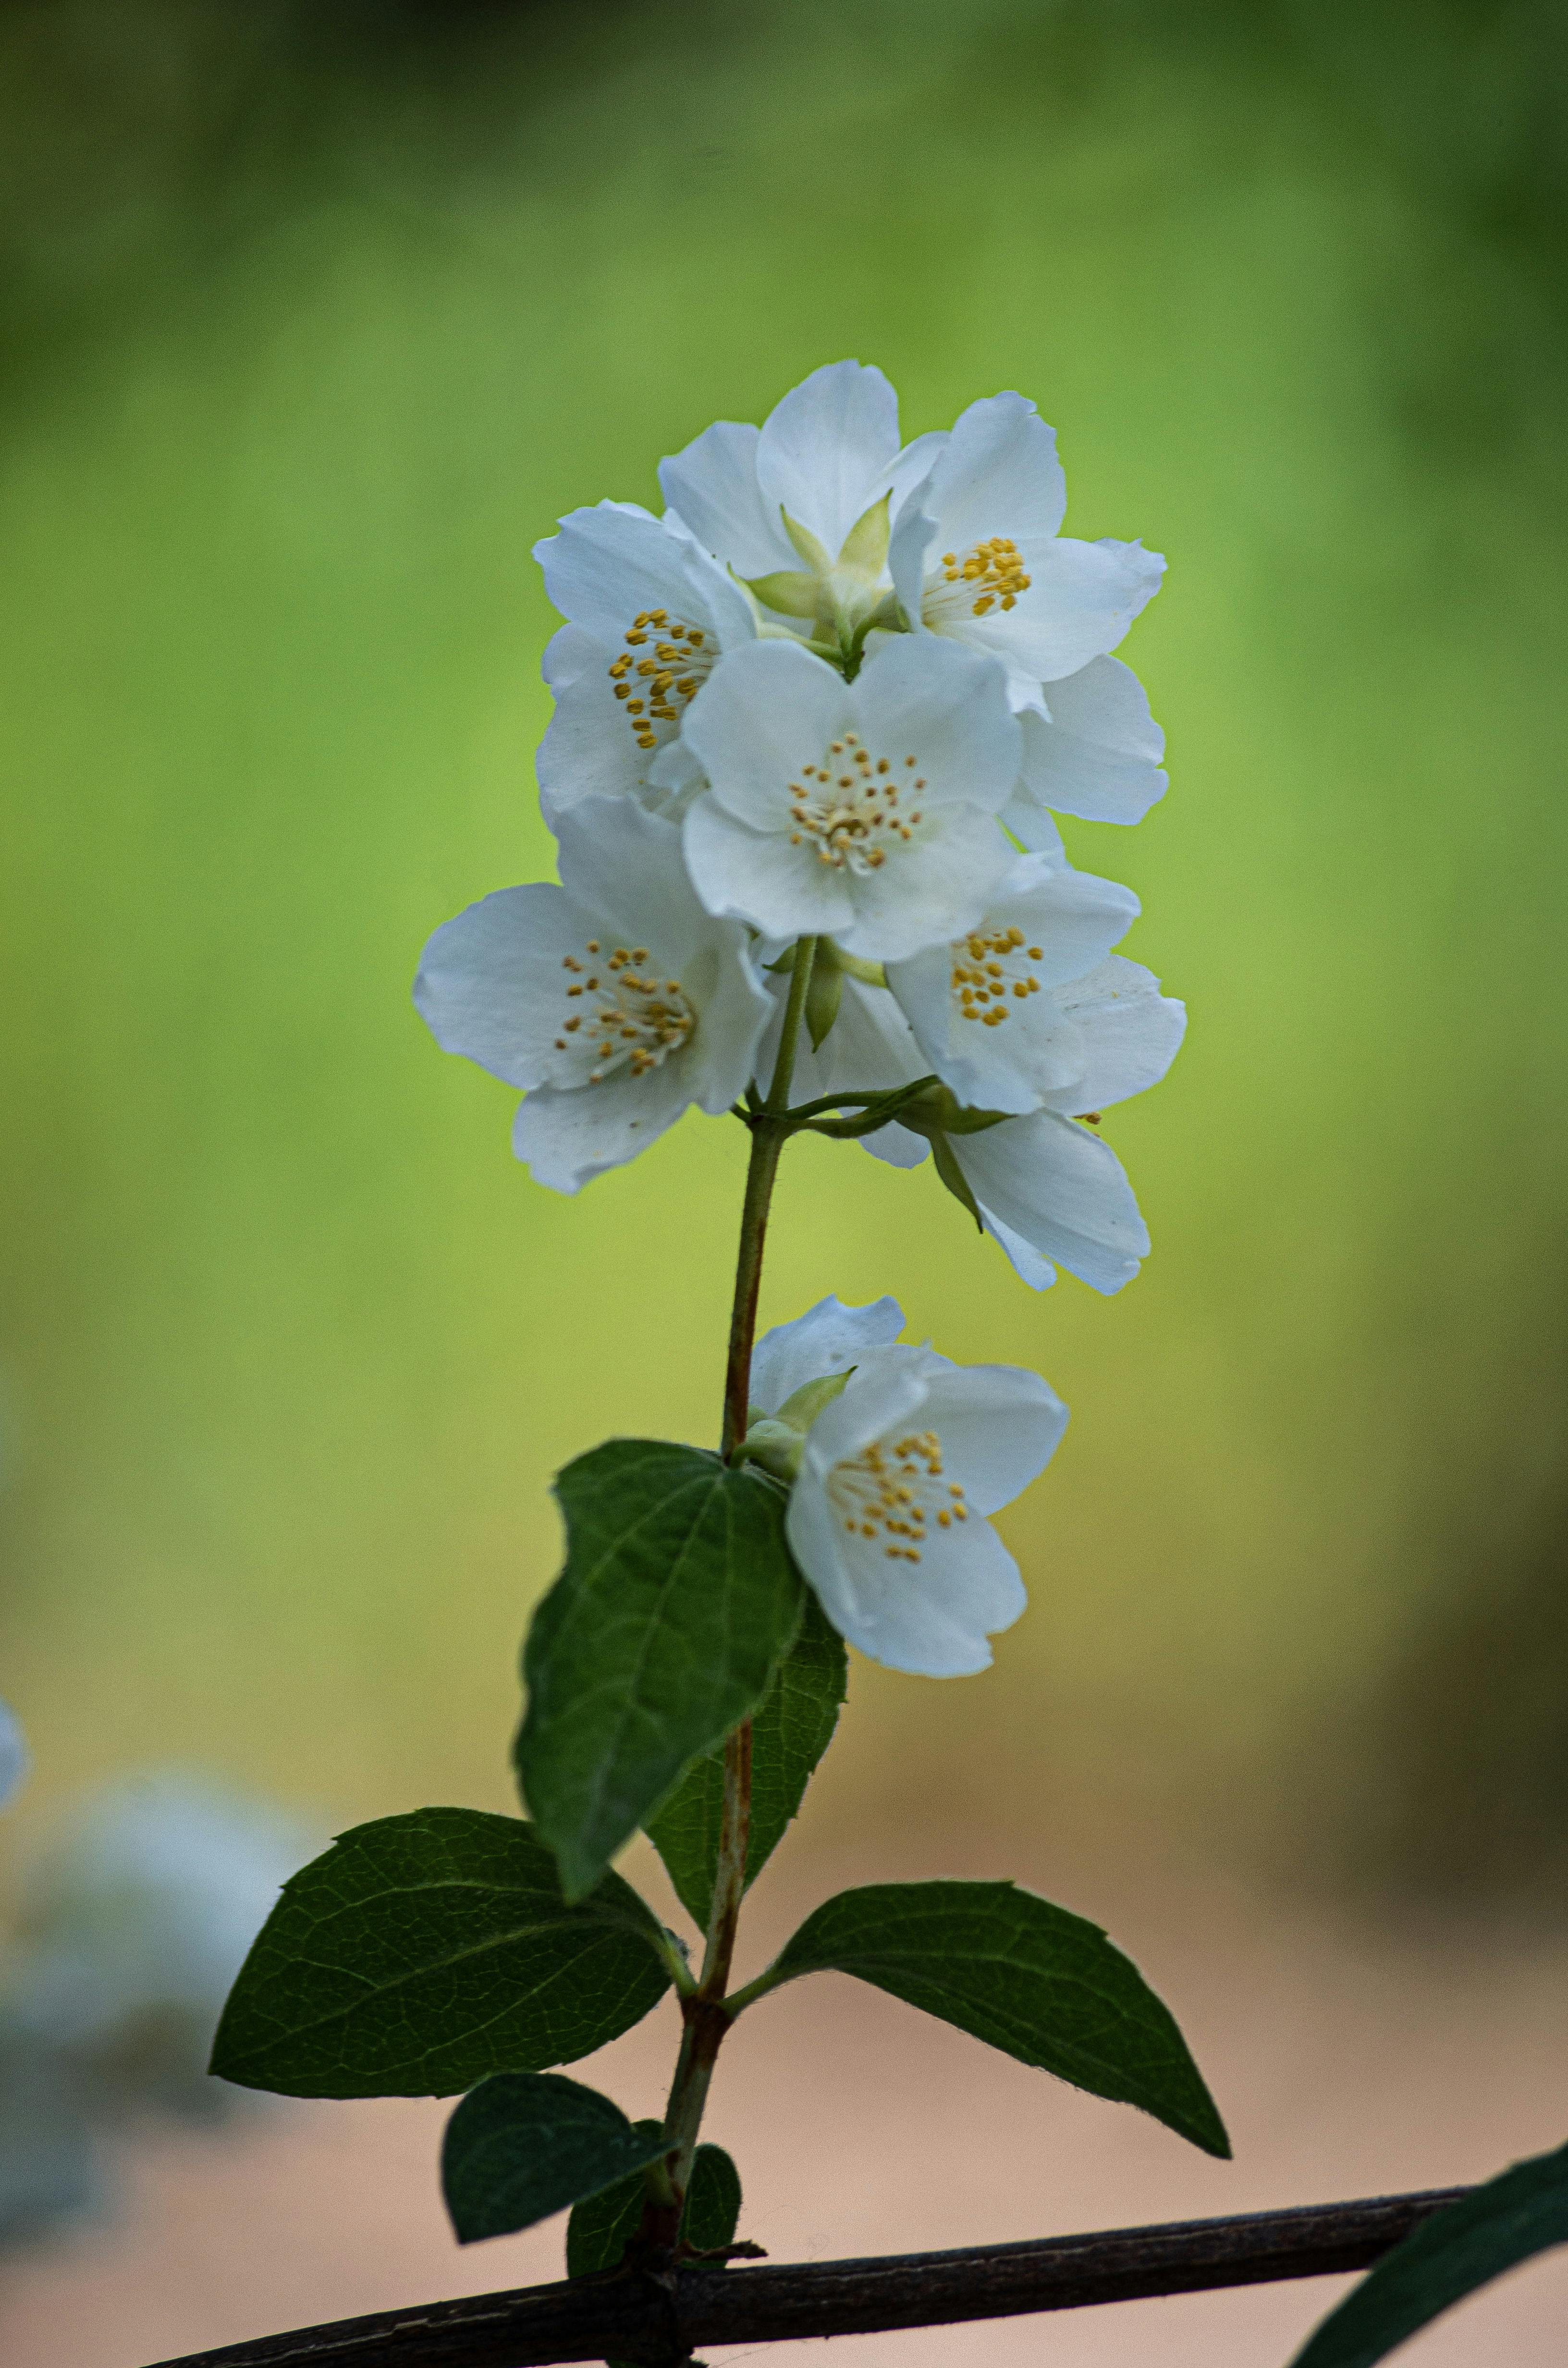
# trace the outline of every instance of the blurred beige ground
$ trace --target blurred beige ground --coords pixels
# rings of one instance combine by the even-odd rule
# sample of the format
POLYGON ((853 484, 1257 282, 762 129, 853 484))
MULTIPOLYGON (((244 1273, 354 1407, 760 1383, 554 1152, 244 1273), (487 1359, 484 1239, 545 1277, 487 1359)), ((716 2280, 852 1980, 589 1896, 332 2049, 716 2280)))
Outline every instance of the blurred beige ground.
MULTIPOLYGON (((1140 2114, 1087 2100, 846 1978, 810 1980, 770 1999, 739 2028, 722 2068, 709 2130, 738 2156, 747 2193, 742 2229, 779 2260, 950 2245, 1463 2181, 1562 2140, 1568 2129, 1568 1942, 1518 1942, 1508 1950, 1381 1935, 1261 1903, 1220 1877, 1174 1866, 1091 1870, 950 1838, 947 1847, 877 1848, 874 1862, 807 1850, 773 1872, 756 1895, 746 1954, 756 1960, 826 1888, 878 1876, 1007 1871, 1108 1923, 1175 2009, 1228 2117, 1237 2160, 1212 2164, 1140 2114)), ((562 2223, 460 2253, 446 2230, 435 2187, 439 2104, 279 2105, 235 2137, 148 2137, 125 2150, 118 2217, 0 2268, 0 2356, 14 2368, 127 2368, 293 2325, 560 2274, 562 2223)), ((840 2342, 835 2362, 1047 2362, 1061 2368, 1279 2368, 1341 2284, 1315 2283, 840 2342)), ((1568 2256, 1518 2272, 1422 2337, 1401 2357, 1415 2368, 1558 2362, 1568 2349, 1568 2256)), ((633 2113, 657 2110, 674 2042, 668 2007, 583 2069, 633 2113)), ((770 2353, 779 2368, 822 2351, 798 2344, 770 2353)))

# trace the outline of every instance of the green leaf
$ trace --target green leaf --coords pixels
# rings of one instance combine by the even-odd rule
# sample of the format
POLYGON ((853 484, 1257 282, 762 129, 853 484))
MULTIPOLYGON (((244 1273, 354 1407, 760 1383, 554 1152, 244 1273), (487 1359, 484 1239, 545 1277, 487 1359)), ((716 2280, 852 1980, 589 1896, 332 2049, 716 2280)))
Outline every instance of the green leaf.
MULTIPOLYGON (((642 2219, 645 2189, 642 2173, 636 2173, 574 2208, 567 2226, 566 2265, 569 2278, 603 2273, 617 2269, 642 2219)), ((742 2192, 738 2173, 730 2156, 717 2145, 702 2144, 696 2149, 680 2234, 697 2251, 717 2251, 733 2244, 741 2209, 742 2192)), ((663 2125, 651 2120, 634 2124, 637 2133, 658 2135, 663 2125)))
MULTIPOLYGON (((617 2269, 641 2221, 646 2192, 644 2178, 639 2169, 573 2207, 566 2230, 566 2274, 571 2278, 598 2274, 617 2269)), ((632 2125, 639 2136, 660 2137, 664 2124, 656 2120, 641 2120, 632 2125)))
POLYGON ((506 2072, 487 2079, 465 2096, 449 2121, 442 2149, 443 2195, 460 2243, 517 2232, 625 2179, 629 2173, 641 2186, 641 2170, 665 2149, 660 2124, 633 2126, 612 2102, 587 2087, 556 2075, 506 2072))
POLYGON ((742 2187, 737 2169, 728 2152, 714 2144, 700 2144, 696 2150, 681 2227, 682 2238, 698 2252, 716 2252, 730 2246, 734 2239, 742 2205, 742 2187))
POLYGON ((289 1881, 236 1978, 216 2036, 211 2070, 236 2084, 290 2095, 335 2098, 453 2094, 500 2070, 540 2068, 585 2055, 641 2020, 670 1986, 656 1919, 633 1890, 613 1874, 578 1906, 564 1901, 553 1856, 530 1826, 514 1818, 462 1808, 432 1808, 358 1827, 289 1881))
POLYGON ((767 1977, 770 1983, 831 1968, 851 1974, 1095 2096, 1136 2104, 1210 2154, 1227 2157, 1231 2150, 1221 2121, 1172 2017, 1131 1963, 1096 1926, 1006 1882, 939 1882, 877 1885, 841 1894, 817 1909, 789 1942, 767 1977))
POLYGON ((1319 2327, 1292 2363, 1292 2368, 1370 2368, 1453 2305, 1530 2257, 1568 2240, 1568 2146, 1519 2163, 1464 2198, 1437 2213, 1389 2252, 1319 2327))
MULTIPOLYGON (((800 1634, 778 1669, 771 1690, 753 1715, 752 1804, 745 1881, 750 1887, 798 1811, 809 1780, 832 1738, 846 1690, 847 1668, 844 1645, 809 1590, 800 1634)), ((676 1791, 646 1826, 678 1896, 700 1930, 708 1930, 722 1815, 723 1747, 696 1760, 676 1791)))
POLYGON ((568 1531, 565 1568, 535 1613, 523 1660, 530 1700, 516 1749, 519 1778, 533 1817, 557 1854, 566 1897, 576 1899, 594 1888, 612 1856, 677 1782, 688 1762, 719 1742, 759 1703, 800 1623, 804 1591, 784 1538, 785 1491, 752 1466, 730 1467, 710 1452, 653 1440, 611 1440, 575 1460, 559 1474, 555 1486, 568 1531))

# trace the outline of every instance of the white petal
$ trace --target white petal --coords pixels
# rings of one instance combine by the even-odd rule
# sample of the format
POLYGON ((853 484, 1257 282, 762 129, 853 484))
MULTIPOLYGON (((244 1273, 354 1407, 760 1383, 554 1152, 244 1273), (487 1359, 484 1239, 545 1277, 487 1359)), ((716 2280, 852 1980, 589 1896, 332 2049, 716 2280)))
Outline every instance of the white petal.
POLYGON ((1023 779, 1030 797, 1043 806, 1088 819, 1130 824, 1138 821, 1164 794, 1169 779, 1162 768, 1165 736, 1151 716, 1147 698, 1136 676, 1118 659, 1101 655, 1075 674, 1050 683, 1049 718, 1035 712, 1023 714, 1023 779))
POLYGON ((1081 978, 1055 990, 1052 999, 1081 1033, 1086 1056, 1083 1072, 1067 1095, 1049 1105, 1070 1116, 1090 1110, 1098 1111, 1150 1088, 1165 1076, 1184 1038, 1187 1018, 1184 1004, 1160 995, 1158 979, 1143 966, 1114 955, 1081 978))
POLYGON ((788 829, 791 782, 799 781, 803 766, 819 763, 829 743, 854 723, 849 690, 834 667, 790 641, 770 640, 751 643, 727 655, 695 698, 686 718, 683 735, 706 772, 716 799, 733 814, 762 830, 788 829))
MULTIPOLYGON (((583 636, 594 661, 573 679, 555 684, 556 706, 536 759, 542 811, 551 830, 559 829, 562 815, 584 798, 594 796, 631 797, 657 807, 664 800, 650 781, 650 768, 661 750, 644 751, 615 697, 608 668, 615 652, 583 636)), ((569 625, 562 633, 578 632, 569 625)), ((676 728, 659 724, 659 732, 676 728)))
MULTIPOLYGON (((919 637, 928 632, 923 614, 923 597, 929 554, 937 542, 939 526, 926 507, 926 487, 921 486, 908 498, 893 522, 889 549, 889 568, 892 584, 911 632, 919 637)), ((871 638, 867 639, 868 655, 871 652, 871 638)))
POLYGON ((847 953, 869 961, 899 962, 924 946, 952 938, 976 922, 1008 869, 1014 851, 991 814, 959 805, 942 806, 924 820, 915 842, 890 855, 880 871, 851 877, 852 923, 831 931, 847 953))
POLYGON ((1039 417, 1036 404, 1016 393, 1006 393, 973 403, 959 418, 922 496, 922 505, 936 520, 942 547, 962 552, 999 534, 1020 543, 1027 538, 1049 539, 1057 536, 1066 507, 1066 486, 1053 429, 1039 417))
POLYGON ((1148 1235, 1130 1184, 1113 1151, 1088 1130, 1052 1112, 1040 1111, 972 1134, 950 1137, 955 1155, 982 1208, 1039 1251, 1104 1293, 1115 1292, 1131 1279, 1149 1248, 1148 1235))
POLYGON ((935 430, 925 432, 905 446, 894 462, 891 474, 892 514, 896 517, 903 505, 918 493, 927 479, 936 461, 948 444, 950 431, 935 430))
MULTIPOLYGON (((1028 851, 1050 856, 1059 865, 1066 860, 1064 844, 1060 831, 1050 814, 1021 789, 1002 811, 1000 818, 1006 829, 1028 851)), ((1019 719, 1027 733, 1028 717, 1022 713, 1019 719)))
POLYGON ((821 368, 782 399, 762 427, 757 450, 757 475, 763 496, 776 517, 781 508, 816 535, 835 558, 847 534, 871 503, 891 490, 900 453, 897 395, 881 370, 849 360, 821 368))
POLYGON ((747 596, 697 548, 638 506, 607 501, 572 512, 561 521, 561 531, 534 547, 543 569, 550 598, 564 616, 606 643, 617 648, 637 614, 660 608, 715 632, 722 643, 749 639, 756 628, 747 596))
POLYGON ((861 1148, 884 1163, 905 1171, 913 1170, 929 1156, 929 1145, 925 1138, 894 1122, 857 1139, 861 1148))
POLYGON ((601 797, 579 801, 559 818, 559 868, 563 890, 628 945, 649 945, 658 965, 680 967, 710 937, 711 924, 693 893, 685 869, 678 826, 627 800, 601 797))
POLYGON ((1001 671, 976 653, 951 643, 893 637, 862 670, 852 690, 856 723, 872 753, 891 757, 897 775, 903 758, 913 753, 923 782, 922 805, 955 801, 995 814, 1007 803, 1017 781, 1021 751, 1020 729, 1008 706, 1001 671))
POLYGON ((915 1352, 897 1353, 890 1347, 864 1354, 844 1393, 821 1412, 808 1434, 803 1464, 824 1478, 836 1463, 858 1454, 890 1429, 906 1425, 924 1403, 927 1383, 927 1362, 915 1352))
POLYGON ((810 843, 795 846, 784 833, 756 831, 725 810, 709 791, 693 802, 684 822, 686 862, 698 895, 711 914, 738 916, 768 936, 790 939, 801 934, 828 934, 842 938, 855 914, 843 872, 821 863, 810 843))
POLYGON ((940 1437, 945 1469, 963 1486, 967 1500, 977 1513, 991 1515, 1020 1495, 1051 1461, 1068 1423, 1068 1409, 1040 1376, 1026 1369, 1003 1365, 951 1367, 929 1377, 922 1417, 940 1437))
POLYGON ((516 1156, 528 1166, 535 1181, 567 1195, 612 1167, 628 1163, 665 1132, 690 1104, 688 1054, 682 1052, 640 1078, 620 1072, 597 1085, 563 1091, 545 1087, 528 1094, 517 1111, 512 1133, 516 1156))
POLYGON ((1057 1280, 1057 1269, 1037 1250, 1033 1245, 1004 1224, 991 1212, 983 1212, 983 1229, 999 1244, 1020 1279, 1031 1289, 1040 1291, 1051 1287, 1057 1280))
POLYGON ((542 1085, 555 1064, 551 1047, 559 1027, 561 964, 565 954, 578 952, 595 927, 595 917, 553 883, 536 883, 494 893, 434 931, 424 951, 414 989, 415 1003, 443 1050, 469 1058, 514 1087, 528 1088, 542 1085))
POLYGON ((1165 562, 1140 546, 1107 541, 1092 543, 1060 538, 1023 547, 1020 556, 1031 580, 1009 613, 997 609, 982 617, 965 613, 941 627, 1007 666, 1015 704, 1028 705, 1039 696, 1039 686, 1081 671, 1094 657, 1114 648, 1158 587, 1165 562))
POLYGON ((733 925, 709 920, 709 942, 688 960, 681 976, 699 1016, 699 1024, 687 1050, 679 1056, 688 1062, 688 1087, 692 1099, 709 1114, 721 1116, 731 1110, 755 1075, 762 1037, 773 1019, 774 1004, 752 958, 748 932, 733 925))
POLYGON ((867 1350, 894 1342, 903 1327, 904 1316, 896 1300, 888 1295, 864 1306, 849 1307, 831 1294, 795 1320, 770 1329, 756 1346, 751 1367, 750 1395, 752 1403, 768 1413, 776 1412, 794 1392, 812 1381, 847 1370, 860 1362, 867 1350))
POLYGON ((723 421, 711 426, 676 455, 662 461, 658 473, 665 497, 703 547, 744 579, 797 566, 800 562, 779 519, 778 506, 766 501, 757 479, 756 458, 760 431, 753 425, 723 421))
POLYGON ((569 622, 561 626, 547 643, 541 663, 542 678, 557 696, 566 688, 579 680, 595 666, 607 666, 613 653, 584 627, 569 622))

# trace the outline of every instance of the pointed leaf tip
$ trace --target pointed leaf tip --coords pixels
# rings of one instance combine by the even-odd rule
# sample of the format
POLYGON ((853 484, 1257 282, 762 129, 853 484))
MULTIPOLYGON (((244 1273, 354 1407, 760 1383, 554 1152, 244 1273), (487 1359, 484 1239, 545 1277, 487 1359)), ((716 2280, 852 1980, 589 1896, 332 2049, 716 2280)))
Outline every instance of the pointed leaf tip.
POLYGON ((789 1942, 771 1970, 777 1982, 816 1970, 839 1970, 855 1975, 1091 2094, 1136 2105, 1212 2156, 1229 2157, 1231 2146, 1214 2102, 1169 2011, 1101 1928, 1007 1882, 941 1882, 877 1885, 839 1895, 817 1909, 789 1942))

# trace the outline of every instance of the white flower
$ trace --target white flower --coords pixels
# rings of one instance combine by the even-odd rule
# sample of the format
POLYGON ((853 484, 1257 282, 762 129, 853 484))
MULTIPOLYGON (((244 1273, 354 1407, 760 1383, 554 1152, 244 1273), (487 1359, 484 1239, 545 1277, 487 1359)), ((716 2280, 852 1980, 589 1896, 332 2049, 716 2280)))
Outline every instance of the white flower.
POLYGON ((537 883, 492 894, 436 931, 426 949, 414 996, 437 1041, 526 1092, 514 1129, 514 1148, 540 1182, 564 1193, 638 1155, 694 1103, 715 1115, 730 1109, 751 1077, 756 1050, 775 1007, 756 975, 744 929, 708 914, 690 889, 676 826, 619 798, 583 800, 559 817, 561 884, 537 883))
POLYGON ((1017 1566, 987 1519, 1022 1491, 1048 1463, 1066 1427, 1067 1409, 1040 1376, 1012 1366, 960 1367, 926 1347, 864 1347, 843 1392, 818 1414, 806 1433, 786 1518, 787 1535, 801 1570, 839 1634, 868 1656, 902 1671, 936 1677, 971 1674, 990 1665, 989 1635, 1012 1624, 1028 1601, 1017 1566))
POLYGON ((830 665, 789 642, 759 642, 733 652, 698 697, 685 727, 685 741, 710 784, 686 814, 684 845, 693 882, 710 912, 742 916, 771 939, 828 933, 854 956, 896 961, 970 927, 1007 870, 1014 851, 994 817, 1016 787, 1019 758, 1018 725, 1009 712, 999 669, 977 654, 904 639, 847 685, 830 665))
MULTIPOLYGON (((942 1135, 941 1158, 951 1157, 974 1200, 984 1229, 999 1242, 1022 1279, 1036 1290, 1051 1284, 1059 1264, 1101 1292, 1113 1293, 1131 1279, 1149 1247, 1147 1232, 1126 1174, 1110 1148, 1080 1121, 1155 1085, 1168 1069, 1185 1032, 1185 1010, 1144 967, 1113 954, 1082 977, 1040 992, 1055 1006, 1052 1056, 1076 1076, 1043 1092, 1040 1109, 969 1133, 942 1129, 940 1108, 927 1115, 916 1109, 861 1139, 866 1151, 897 1167, 913 1168, 927 1158, 933 1134, 942 1135)), ((837 1020, 817 1052, 802 1041, 797 1054, 794 1098, 889 1089, 933 1073, 931 1064, 891 992, 846 977, 837 1020)))
POLYGON ((1055 838, 1051 810, 1096 821, 1135 824, 1165 792, 1169 780, 1162 766, 1165 735, 1151 715, 1147 698, 1136 676, 1117 658, 1099 655, 1076 674, 1046 686, 1040 705, 1020 712, 1024 755, 1018 792, 1003 819, 1028 848, 1050 846, 1055 838))
POLYGON ((951 636, 996 657, 1006 666, 1015 706, 1039 706, 1042 685, 1071 676, 1115 647, 1158 587, 1165 562, 1139 544, 1108 540, 1089 543, 1059 535, 1067 495, 1053 433, 1025 397, 1009 393, 978 401, 960 416, 925 479, 905 501, 893 526, 890 554, 891 572, 908 624, 913 631, 951 636))
POLYGON ((538 758, 543 811, 552 828, 569 807, 593 794, 631 795, 657 810, 672 803, 672 784, 660 761, 676 740, 682 716, 723 650, 756 637, 756 614, 750 598, 676 522, 665 523, 636 506, 607 501, 562 518, 560 532, 536 545, 550 598, 569 621, 555 634, 545 653, 544 672, 557 706, 538 758))
POLYGON ((7 1706, 0 1701, 0 1806, 4 1806, 19 1788, 28 1770, 28 1755, 20 1725, 7 1706))
POLYGON ((1081 1029, 1053 990, 1078 979, 1104 958, 1138 916, 1140 905, 1132 891, 1036 853, 1017 860, 982 917, 966 936, 887 965, 887 983, 913 1030, 925 1063, 970 1108, 1019 1113, 1041 1107, 1051 1094, 1074 1088, 1085 1074, 1085 1051, 1081 1029))
MULTIPOLYGON (((803 558, 833 605, 835 588, 830 580, 842 563, 839 608, 869 611, 891 582, 885 572, 886 533, 869 584, 864 558, 851 542, 854 530, 885 502, 890 514, 927 469, 943 438, 931 434, 900 449, 897 395, 881 370, 849 360, 821 368, 780 401, 760 430, 754 426, 720 421, 659 468, 665 498, 705 550, 745 581, 800 574, 803 558)), ((812 606, 798 604, 778 613, 810 616, 812 606)))
POLYGON ((1101 1292, 1113 1294, 1135 1275, 1149 1248, 1149 1235, 1131 1185, 1114 1152, 1076 1117, 1092 1114, 1150 1087, 1165 1076, 1181 1042, 1187 1021, 1183 1005, 1158 993, 1158 981, 1144 967, 1114 955, 1083 978, 1055 991, 1055 1000, 1083 1042, 1084 1064, 1075 1082, 1047 1096, 1042 1110, 979 1131, 949 1133, 947 1145, 974 1196, 986 1229, 999 1241, 1022 1280, 1037 1290, 1052 1284, 1059 1264, 1101 1292))

